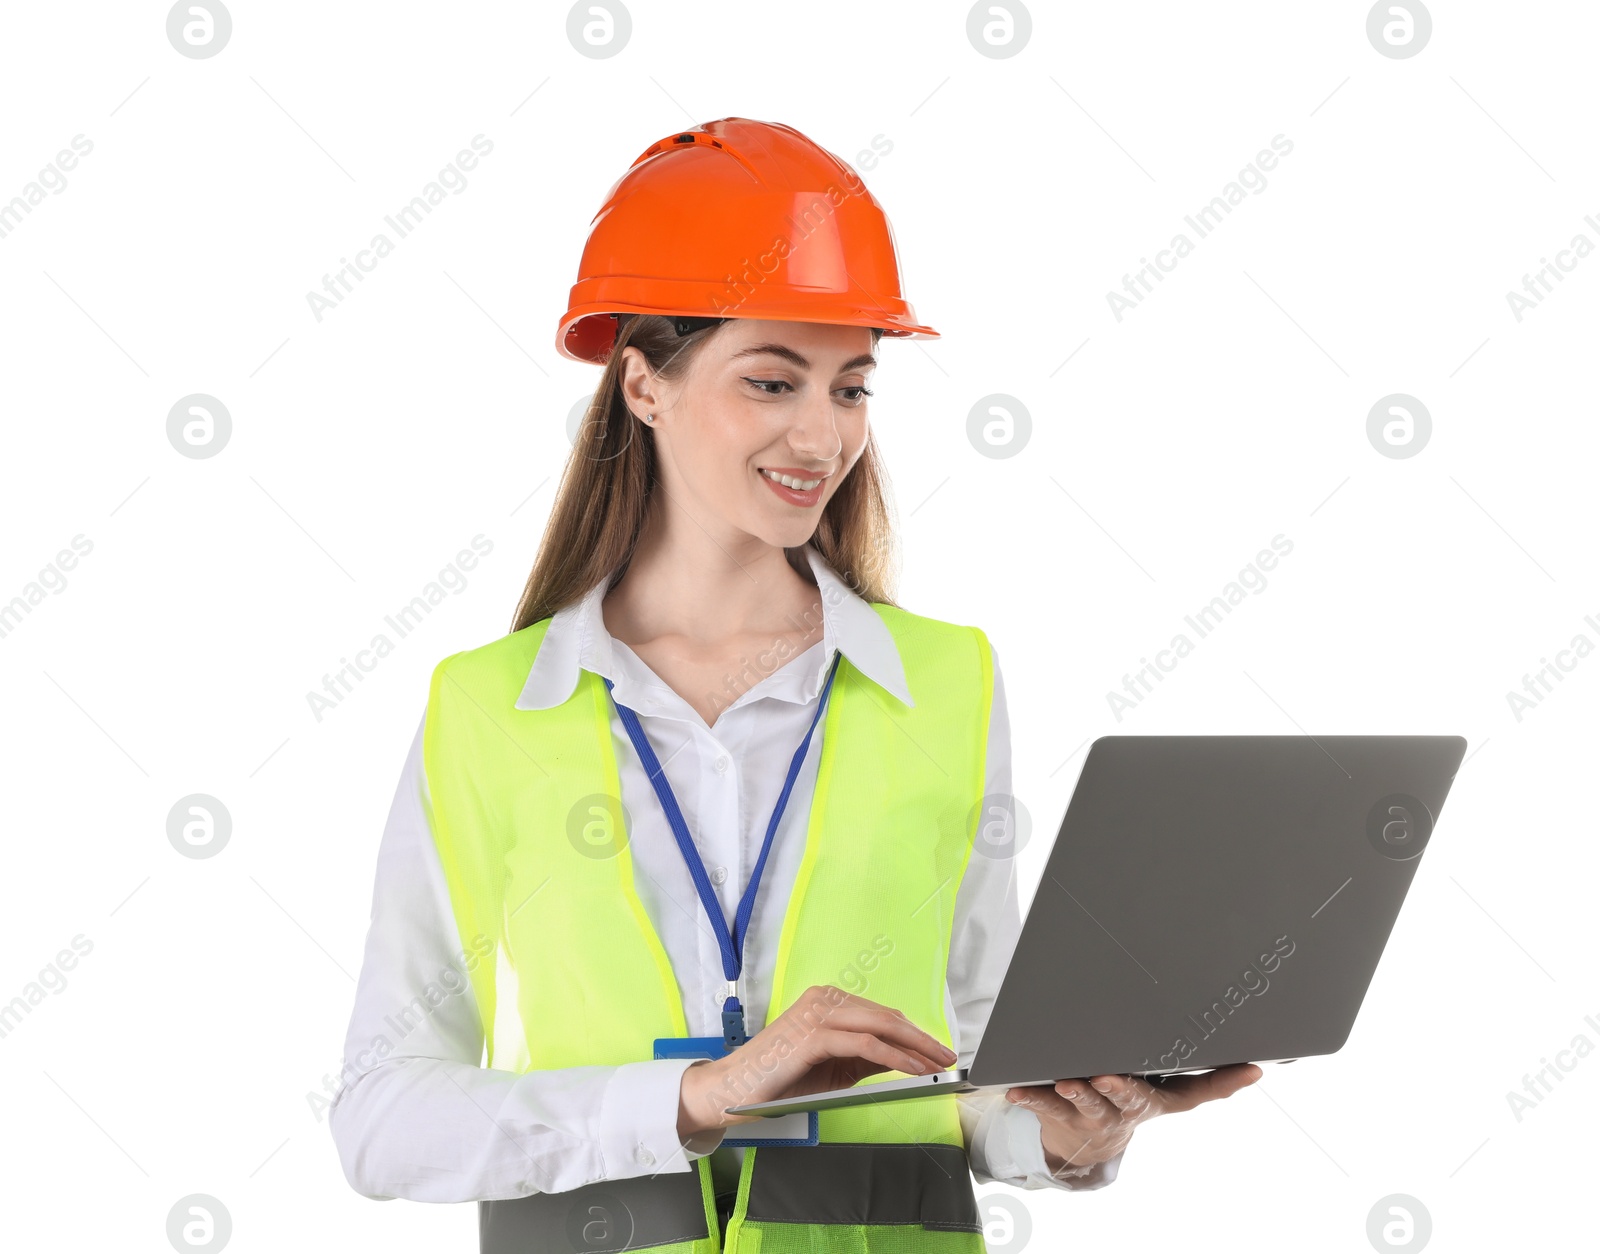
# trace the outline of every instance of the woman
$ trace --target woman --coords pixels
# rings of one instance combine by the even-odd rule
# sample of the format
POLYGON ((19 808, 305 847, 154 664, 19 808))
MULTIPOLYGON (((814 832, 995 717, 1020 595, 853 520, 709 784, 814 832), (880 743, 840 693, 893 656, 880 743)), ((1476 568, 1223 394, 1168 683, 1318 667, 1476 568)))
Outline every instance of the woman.
POLYGON ((982 1251, 971 1176, 1029 1187, 1094 1188, 1111 1181, 1133 1127, 1147 1117, 1227 1095, 1261 1075, 1252 1065, 1152 1086, 1117 1076, 821 1112, 812 1137, 725 1113, 728 1106, 967 1064, 975 1050, 1019 928, 1013 861, 972 854, 978 824, 1010 790, 1009 731, 996 656, 982 631, 910 614, 891 601, 885 481, 867 422, 868 383, 881 337, 934 337, 903 299, 888 220, 850 168, 790 128, 730 117, 662 140, 639 157, 597 214, 557 345, 566 356, 605 364, 510 635, 440 662, 383 838, 369 940, 332 1125, 348 1180, 366 1196, 479 1202, 482 1250, 935 1250, 982 1251))

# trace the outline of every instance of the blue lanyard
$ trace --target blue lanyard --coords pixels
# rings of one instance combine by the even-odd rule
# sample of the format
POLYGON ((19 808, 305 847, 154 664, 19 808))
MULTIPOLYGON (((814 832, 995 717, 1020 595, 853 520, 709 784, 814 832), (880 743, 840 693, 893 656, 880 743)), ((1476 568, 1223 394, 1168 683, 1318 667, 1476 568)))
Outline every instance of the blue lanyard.
POLYGON ((836 651, 812 721, 790 764, 787 776, 766 831, 764 841, 750 880, 740 900, 731 934, 699 853, 659 761, 645 735, 634 711, 615 702, 612 680, 604 679, 605 686, 656 792, 719 943, 728 990, 722 1013, 725 1045, 730 1049, 748 1040, 742 1006, 737 996, 736 983, 742 969, 742 950, 763 870, 777 829, 828 697, 842 655, 836 651))

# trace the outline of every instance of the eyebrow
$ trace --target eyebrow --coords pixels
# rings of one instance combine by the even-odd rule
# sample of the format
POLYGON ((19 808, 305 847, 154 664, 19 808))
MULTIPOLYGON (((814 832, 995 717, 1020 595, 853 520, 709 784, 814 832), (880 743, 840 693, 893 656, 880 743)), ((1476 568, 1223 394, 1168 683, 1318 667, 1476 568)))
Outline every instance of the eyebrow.
MULTIPOLYGON (((803 370, 809 370, 812 364, 802 355, 786 345, 775 343, 769 343, 750 346, 733 355, 730 360, 736 361, 744 357, 760 355, 771 355, 783 358, 803 370)), ((879 362, 871 352, 857 356, 841 364, 837 373, 843 373, 863 367, 875 367, 879 362)))

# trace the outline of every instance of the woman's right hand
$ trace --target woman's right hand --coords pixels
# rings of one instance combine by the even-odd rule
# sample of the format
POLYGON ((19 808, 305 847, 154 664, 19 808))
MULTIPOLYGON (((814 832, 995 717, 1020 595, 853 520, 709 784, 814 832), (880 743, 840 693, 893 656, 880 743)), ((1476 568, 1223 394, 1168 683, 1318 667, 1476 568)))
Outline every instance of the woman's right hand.
POLYGON ((723 1058, 696 1062, 684 1070, 680 1086, 679 1139, 758 1120, 762 1116, 726 1114, 726 1107, 807 1095, 852 1086, 867 1076, 891 1070, 923 1075, 951 1067, 958 1055, 911 1022, 902 1012, 829 985, 815 985, 808 989, 776 1019, 723 1058))

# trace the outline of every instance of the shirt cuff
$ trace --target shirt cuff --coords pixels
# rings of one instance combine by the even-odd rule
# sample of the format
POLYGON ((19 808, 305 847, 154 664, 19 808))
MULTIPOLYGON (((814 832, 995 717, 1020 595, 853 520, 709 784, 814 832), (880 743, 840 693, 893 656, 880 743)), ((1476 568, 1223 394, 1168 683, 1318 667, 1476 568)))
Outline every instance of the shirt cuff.
POLYGON ((608 1178, 688 1171, 696 1160, 709 1154, 721 1144, 725 1130, 710 1130, 681 1141, 677 1129, 682 1075, 695 1059, 663 1059, 617 1065, 602 1097, 598 1127, 603 1129, 602 1151, 608 1178))
POLYGON ((1088 1191, 1104 1187, 1115 1180, 1125 1150, 1079 1174, 1061 1178, 1051 1175, 1046 1164, 1038 1116, 1034 1111, 1005 1100, 1002 1094, 999 1114, 1004 1120, 1004 1142, 1026 1188, 1053 1188, 1072 1191, 1088 1191))

